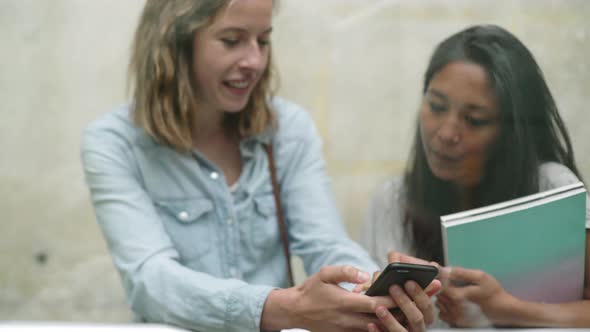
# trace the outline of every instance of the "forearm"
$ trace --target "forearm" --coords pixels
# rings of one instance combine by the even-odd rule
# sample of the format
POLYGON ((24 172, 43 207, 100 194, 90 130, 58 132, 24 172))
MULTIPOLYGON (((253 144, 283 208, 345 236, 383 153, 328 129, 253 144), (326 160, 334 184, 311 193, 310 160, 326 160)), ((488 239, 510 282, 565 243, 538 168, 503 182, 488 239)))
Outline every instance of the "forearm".
POLYGON ((505 318, 501 320, 500 325, 526 327, 566 327, 571 328, 590 327, 590 300, 586 300, 566 303, 552 304, 515 300, 514 304, 505 312, 505 318))
POLYGON ((150 322, 170 324, 193 330, 206 331, 258 331, 264 302, 268 295, 272 291, 272 287, 264 286, 249 285, 240 280, 215 278, 209 275, 190 270, 165 257, 153 257, 150 261, 145 263, 139 270, 131 274, 127 285, 130 304, 134 312, 150 322))

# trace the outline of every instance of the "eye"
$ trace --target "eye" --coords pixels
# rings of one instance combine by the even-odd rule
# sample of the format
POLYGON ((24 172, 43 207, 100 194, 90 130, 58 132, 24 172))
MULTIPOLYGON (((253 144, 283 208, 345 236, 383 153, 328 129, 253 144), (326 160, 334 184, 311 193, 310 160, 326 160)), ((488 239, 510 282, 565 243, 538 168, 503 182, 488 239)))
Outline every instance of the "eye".
POLYGON ((269 45, 270 43, 270 39, 266 38, 259 38, 258 41, 259 46, 261 47, 265 47, 269 45))
POLYGON ((241 41, 237 38, 222 38, 221 40, 224 45, 229 48, 236 46, 241 41))
POLYGON ((447 110, 447 106, 441 103, 430 101, 429 104, 429 106, 432 112, 437 113, 443 112, 447 110))
POLYGON ((491 121, 487 119, 480 119, 469 116, 466 116, 465 119, 468 124, 473 127, 480 127, 488 125, 491 121))

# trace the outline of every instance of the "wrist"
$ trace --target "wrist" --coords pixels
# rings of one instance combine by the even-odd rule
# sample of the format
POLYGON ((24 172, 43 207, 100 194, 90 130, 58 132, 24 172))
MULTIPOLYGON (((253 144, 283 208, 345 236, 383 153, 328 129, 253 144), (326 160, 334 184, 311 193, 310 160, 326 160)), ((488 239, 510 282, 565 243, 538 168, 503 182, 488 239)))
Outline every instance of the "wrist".
POLYGON ((519 299, 506 292, 505 292, 503 296, 505 298, 501 302, 499 306, 501 309, 498 316, 492 318, 492 323, 496 326, 520 326, 522 322, 522 317, 526 315, 527 306, 526 302, 519 299))
POLYGON ((295 288, 289 288, 285 289, 276 289, 270 292, 264 304, 260 326, 262 331, 269 331, 287 329, 296 328, 296 320, 292 311, 294 300, 294 295, 295 288))

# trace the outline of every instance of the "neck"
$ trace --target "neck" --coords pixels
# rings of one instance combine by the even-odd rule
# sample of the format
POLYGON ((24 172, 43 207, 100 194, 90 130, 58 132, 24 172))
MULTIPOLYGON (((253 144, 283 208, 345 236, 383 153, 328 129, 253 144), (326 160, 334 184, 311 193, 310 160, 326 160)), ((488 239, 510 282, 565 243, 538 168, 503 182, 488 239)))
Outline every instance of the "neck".
POLYGON ((203 106, 198 108, 198 111, 194 112, 192 131, 192 138, 195 145, 199 145, 222 137, 226 134, 224 126, 224 112, 203 106))
POLYGON ((474 206, 476 191, 476 186, 470 186, 458 185, 457 187, 457 191, 461 210, 467 210, 473 208, 474 206))

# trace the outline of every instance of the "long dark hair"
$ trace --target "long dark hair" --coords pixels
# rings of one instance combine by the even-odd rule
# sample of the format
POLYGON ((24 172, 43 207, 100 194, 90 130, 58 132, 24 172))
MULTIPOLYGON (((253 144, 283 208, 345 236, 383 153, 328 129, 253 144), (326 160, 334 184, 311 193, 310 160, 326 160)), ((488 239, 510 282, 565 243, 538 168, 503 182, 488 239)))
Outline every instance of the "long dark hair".
MULTIPOLYGON (((446 65, 452 62, 461 61, 478 64, 485 69, 496 97, 501 120, 499 136, 485 169, 484 176, 470 199, 474 208, 538 192, 539 188, 539 167, 542 162, 555 161, 566 166, 579 177, 569 136, 541 70, 530 51, 511 33, 500 27, 492 25, 478 25, 463 30, 451 36, 438 45, 432 56, 424 77, 423 94, 427 91, 431 79, 446 65)), ((456 188, 450 183, 436 178, 429 168, 423 147, 418 124, 404 179, 405 230, 412 237, 417 256, 444 264, 439 216, 450 213, 457 212, 461 209, 456 188)))

